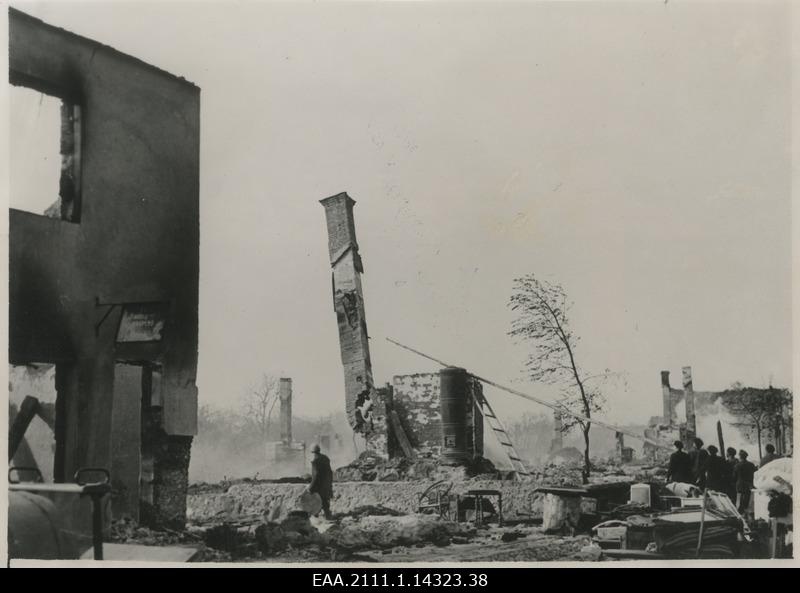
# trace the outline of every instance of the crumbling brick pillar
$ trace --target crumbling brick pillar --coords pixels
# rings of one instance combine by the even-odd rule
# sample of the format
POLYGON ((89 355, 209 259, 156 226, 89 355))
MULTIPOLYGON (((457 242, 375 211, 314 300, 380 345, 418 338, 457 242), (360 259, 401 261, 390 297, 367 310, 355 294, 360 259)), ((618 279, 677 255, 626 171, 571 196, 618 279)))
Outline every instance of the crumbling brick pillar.
POLYGON ((669 374, 670 376, 670 371, 661 371, 661 377, 662 399, 664 423, 667 424, 672 424, 676 417, 671 392, 669 374))
POLYGON ((281 442, 289 446, 292 442, 292 378, 281 378, 279 382, 280 414, 280 420, 281 442))
POLYGON ((181 530, 185 527, 186 517, 186 495, 189 483, 188 474, 192 437, 168 435, 162 433, 154 449, 152 490, 153 494, 152 504, 142 503, 140 510, 140 519, 142 523, 154 527, 164 527, 181 530))
POLYGON ((684 366, 682 370, 683 386, 685 401, 687 430, 689 434, 689 438, 693 438, 697 435, 696 426, 695 401, 693 387, 691 366, 684 366))
POLYGON ((388 421, 388 415, 392 408, 392 401, 393 391, 391 386, 387 384, 385 387, 377 388, 373 391, 373 398, 374 402, 371 410, 370 431, 364 433, 367 449, 379 457, 386 459, 394 455, 395 452, 389 438, 390 433, 388 421))

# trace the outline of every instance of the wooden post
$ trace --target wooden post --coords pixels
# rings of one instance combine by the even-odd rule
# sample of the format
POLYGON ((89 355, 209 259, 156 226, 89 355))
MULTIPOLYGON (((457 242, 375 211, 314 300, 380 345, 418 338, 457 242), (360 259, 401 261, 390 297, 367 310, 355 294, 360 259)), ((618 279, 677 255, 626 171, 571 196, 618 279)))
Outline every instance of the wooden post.
POLYGON ((704 530, 705 513, 707 504, 708 496, 707 491, 704 491, 703 499, 700 524, 698 541, 696 551, 696 557, 699 558, 702 551, 703 542, 704 530))
POLYGON ((719 445, 720 451, 720 456, 725 460, 725 448, 723 436, 723 432, 722 428, 721 421, 718 420, 716 425, 719 445))
POLYGON ((415 452, 403 428, 398 415, 395 410, 391 410, 388 415, 389 423, 396 439, 405 457, 411 460, 416 458, 415 452))
POLYGON ((21 404, 19 411, 10 427, 9 434, 9 441, 8 458, 9 462, 12 460, 21 442, 30 423, 36 414, 39 406, 39 402, 37 398, 30 396, 26 396, 21 404))

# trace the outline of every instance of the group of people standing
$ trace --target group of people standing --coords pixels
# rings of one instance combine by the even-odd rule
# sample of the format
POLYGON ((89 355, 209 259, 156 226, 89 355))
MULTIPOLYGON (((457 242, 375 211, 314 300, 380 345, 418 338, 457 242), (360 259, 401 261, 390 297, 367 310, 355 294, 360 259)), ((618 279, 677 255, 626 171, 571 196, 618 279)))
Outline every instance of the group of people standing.
MULTIPOLYGON (((726 458, 722 458, 717 447, 710 445, 705 449, 702 439, 694 438, 692 451, 687 452, 683 451, 683 442, 675 441, 674 445, 676 450, 670 458, 667 476, 668 481, 692 484, 703 490, 707 489, 725 493, 737 506, 740 513, 744 514, 749 507, 754 475, 757 469, 755 465, 748 460, 748 452, 742 449, 737 452, 732 446, 726 449, 726 458)), ((766 447, 767 454, 761 461, 761 467, 778 458, 773 445, 769 444, 766 447)))

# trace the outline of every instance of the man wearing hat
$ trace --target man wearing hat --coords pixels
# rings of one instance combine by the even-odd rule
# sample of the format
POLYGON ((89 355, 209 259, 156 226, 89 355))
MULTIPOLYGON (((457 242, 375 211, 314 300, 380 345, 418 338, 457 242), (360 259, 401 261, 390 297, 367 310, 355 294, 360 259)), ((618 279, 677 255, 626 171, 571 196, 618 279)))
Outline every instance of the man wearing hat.
POLYGON ((739 455, 740 461, 735 469, 736 487, 739 499, 738 504, 739 513, 743 515, 749 510, 750 499, 754 481, 754 475, 756 468, 754 464, 748 461, 748 453, 744 450, 740 450, 739 455))
POLYGON ((312 447, 313 458, 311 463, 312 469, 312 478, 311 483, 308 488, 309 492, 319 494, 322 502, 322 509, 326 519, 331 519, 330 503, 333 493, 332 486, 333 476, 329 458, 321 452, 320 445, 316 444, 312 447))

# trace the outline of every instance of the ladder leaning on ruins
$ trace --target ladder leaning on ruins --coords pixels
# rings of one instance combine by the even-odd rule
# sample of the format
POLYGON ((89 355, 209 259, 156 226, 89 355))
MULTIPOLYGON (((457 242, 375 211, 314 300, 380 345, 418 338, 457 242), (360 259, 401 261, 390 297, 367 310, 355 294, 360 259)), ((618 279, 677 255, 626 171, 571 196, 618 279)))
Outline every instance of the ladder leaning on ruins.
POLYGON ((489 403, 487 398, 483 397, 477 408, 481 413, 488 424, 491 427, 510 462, 513 470, 522 475, 531 475, 514 446, 510 436, 489 403))

